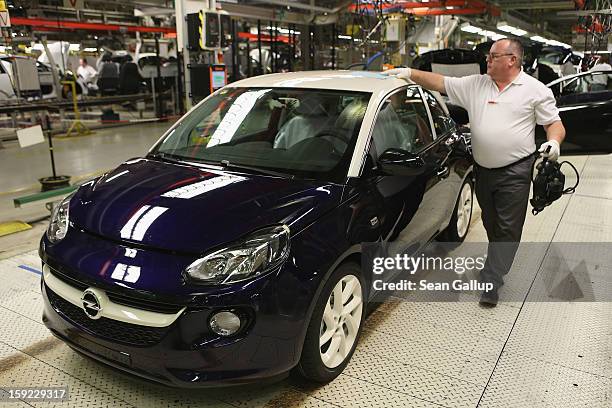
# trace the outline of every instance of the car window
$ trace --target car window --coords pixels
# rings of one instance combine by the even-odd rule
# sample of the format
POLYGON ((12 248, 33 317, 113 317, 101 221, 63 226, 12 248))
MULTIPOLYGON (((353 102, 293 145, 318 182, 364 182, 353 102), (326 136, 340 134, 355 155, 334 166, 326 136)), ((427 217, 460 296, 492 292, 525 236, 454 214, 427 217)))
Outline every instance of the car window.
POLYGON ((562 82, 562 95, 580 94, 609 89, 612 85, 612 74, 605 72, 593 72, 587 74, 569 79, 562 82))
POLYGON ((428 91, 424 91, 425 98, 428 104, 432 117, 437 137, 442 136, 454 129, 455 125, 453 121, 445 112, 442 107, 434 96, 428 91))
POLYGON ((377 116, 372 135, 372 141, 378 157, 387 150, 391 148, 401 149, 412 153, 416 153, 432 142, 433 139, 426 110, 420 94, 417 87, 413 87, 399 91, 391 95, 384 103, 377 116))
POLYGON ((227 161, 235 165, 244 165, 323 180, 342 180, 346 173, 370 97, 368 93, 334 90, 277 88, 237 88, 227 87, 213 95, 182 119, 173 131, 169 132, 152 151, 152 155, 160 153, 164 156, 178 159, 216 163, 227 161))
POLYGON ((548 51, 550 52, 545 52, 539 56, 539 58, 540 62, 557 65, 561 64, 564 58, 564 53, 559 51, 548 51))

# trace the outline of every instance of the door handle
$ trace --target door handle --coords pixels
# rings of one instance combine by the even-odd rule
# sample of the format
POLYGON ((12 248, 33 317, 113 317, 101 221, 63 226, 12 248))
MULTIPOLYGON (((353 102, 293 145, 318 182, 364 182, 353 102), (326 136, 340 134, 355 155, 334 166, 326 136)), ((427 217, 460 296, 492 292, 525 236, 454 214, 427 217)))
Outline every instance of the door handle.
POLYGON ((440 178, 447 178, 450 173, 449 167, 448 166, 444 166, 439 168, 436 170, 436 175, 440 178))

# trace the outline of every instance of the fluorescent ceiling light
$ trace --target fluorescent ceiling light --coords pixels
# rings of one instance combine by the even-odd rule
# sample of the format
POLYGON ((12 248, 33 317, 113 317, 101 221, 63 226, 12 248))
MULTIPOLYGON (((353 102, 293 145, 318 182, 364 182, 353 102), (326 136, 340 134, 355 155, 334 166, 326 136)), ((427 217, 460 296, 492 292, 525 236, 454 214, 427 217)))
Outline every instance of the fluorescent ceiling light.
POLYGON ((481 32, 482 35, 488 37, 492 37, 496 35, 497 35, 497 33, 492 31, 485 30, 481 32))
POLYGON ((44 51, 44 46, 41 44, 37 43, 32 46, 32 49, 35 50, 44 51))
POLYGON ((341 39, 346 39, 350 40, 351 38, 351 36, 345 35, 338 35, 338 38, 341 39))
MULTIPOLYGON (((278 28, 280 27, 275 28, 270 26, 267 26, 266 29, 269 30, 274 30, 282 34, 290 34, 291 32, 291 30, 284 28, 278 28)), ((301 32, 297 31, 294 30, 293 33, 297 35, 301 34, 301 32)))
POLYGON ((80 49, 80 44, 70 44, 69 47, 69 51, 79 51, 80 49))
POLYGON ((496 34, 492 36, 492 40, 497 41, 504 38, 507 38, 507 36, 500 34, 496 34))
POLYGON ((480 33, 481 31, 481 29, 477 27, 473 26, 468 23, 465 23, 461 25, 461 30, 465 32, 472 33, 480 33))
POLYGON ((526 34, 527 32, 528 31, 518 28, 515 29, 510 32, 514 35, 518 36, 522 36, 526 34))
POLYGON ((509 25, 504 22, 501 22, 497 24, 497 29, 498 29, 505 32, 512 32, 512 31, 517 29, 518 28, 509 25))
POLYGON ((534 41, 540 42, 544 42, 548 41, 544 38, 540 36, 536 35, 537 36, 531 36, 530 39, 534 41))

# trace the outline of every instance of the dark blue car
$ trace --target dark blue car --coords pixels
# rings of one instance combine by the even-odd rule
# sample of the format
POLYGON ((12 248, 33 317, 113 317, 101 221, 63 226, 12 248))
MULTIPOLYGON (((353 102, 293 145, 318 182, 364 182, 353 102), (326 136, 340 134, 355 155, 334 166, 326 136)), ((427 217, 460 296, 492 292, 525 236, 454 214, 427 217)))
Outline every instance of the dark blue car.
POLYGON ((144 158, 129 160, 112 171, 82 186, 56 208, 40 247, 43 269, 44 322, 49 329, 75 350, 114 367, 162 383, 184 387, 239 383, 284 375, 295 368, 307 378, 321 382, 331 381, 346 367, 355 348, 370 300, 376 295, 371 289, 371 273, 360 265, 363 242, 396 242, 403 247, 420 248, 442 233, 446 240, 461 241, 466 236, 472 213, 472 163, 467 141, 438 96, 394 78, 366 72, 334 71, 266 75, 237 82, 212 94, 169 129, 144 158))

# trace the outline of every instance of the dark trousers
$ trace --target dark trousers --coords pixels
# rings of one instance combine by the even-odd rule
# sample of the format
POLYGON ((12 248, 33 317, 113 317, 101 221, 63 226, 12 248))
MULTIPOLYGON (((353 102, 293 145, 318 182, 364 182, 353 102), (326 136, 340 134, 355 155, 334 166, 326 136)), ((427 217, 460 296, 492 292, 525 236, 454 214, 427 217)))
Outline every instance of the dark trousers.
POLYGON ((480 274, 480 281, 492 283, 498 288, 504 284, 503 276, 507 274, 511 267, 521 238, 528 202, 532 177, 532 170, 535 157, 531 156, 529 158, 499 169, 489 169, 476 165, 475 170, 476 183, 475 188, 475 193, 482 211, 482 218, 489 242, 486 263, 480 274))

